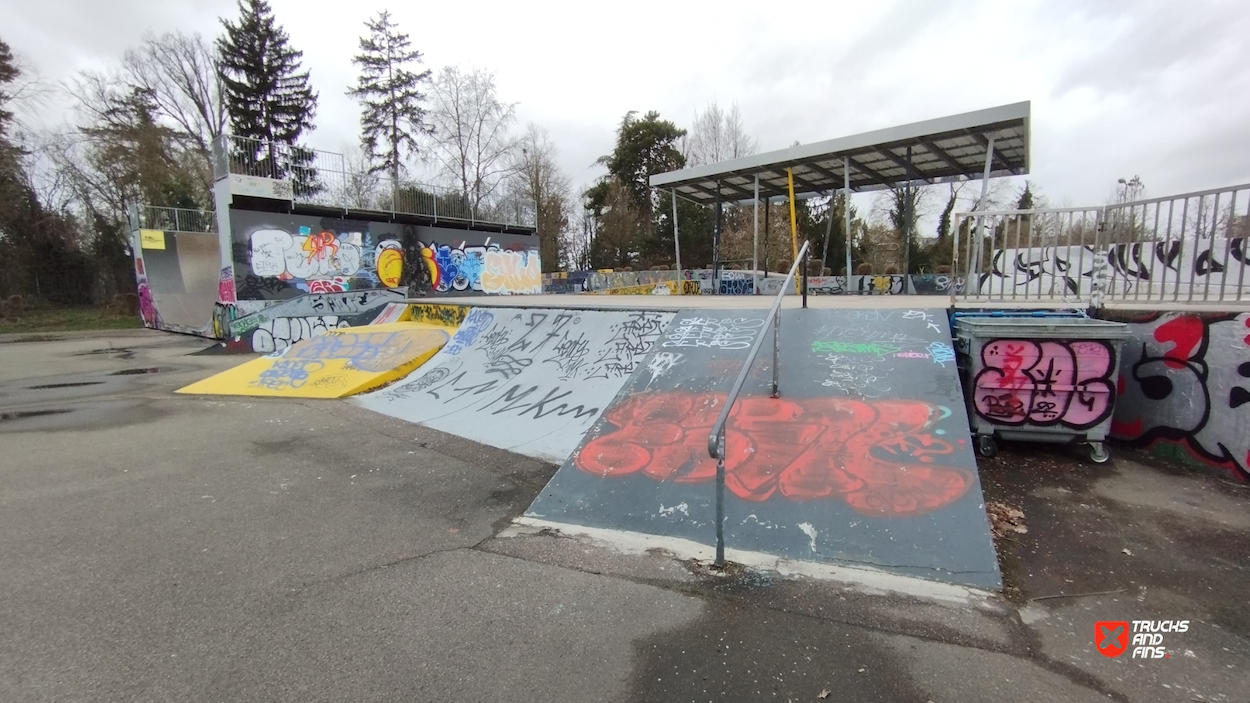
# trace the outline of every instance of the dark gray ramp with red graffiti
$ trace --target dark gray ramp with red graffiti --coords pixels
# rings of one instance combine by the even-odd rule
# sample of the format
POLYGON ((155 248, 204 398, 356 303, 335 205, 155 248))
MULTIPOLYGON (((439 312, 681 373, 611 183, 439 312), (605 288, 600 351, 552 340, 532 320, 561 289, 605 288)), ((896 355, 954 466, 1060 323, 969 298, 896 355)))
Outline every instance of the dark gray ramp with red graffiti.
MULTIPOLYGON (((726 547, 793 559, 872 567, 908 575, 989 588, 1002 586, 986 515, 947 321, 943 310, 842 310, 786 309, 782 317, 781 399, 769 398, 770 340, 757 360, 727 426, 726 547)), ((707 442, 713 424, 756 336, 764 333, 762 311, 701 310, 678 313, 647 358, 525 514, 527 520, 672 537, 714 545, 714 462, 708 457, 707 442)))

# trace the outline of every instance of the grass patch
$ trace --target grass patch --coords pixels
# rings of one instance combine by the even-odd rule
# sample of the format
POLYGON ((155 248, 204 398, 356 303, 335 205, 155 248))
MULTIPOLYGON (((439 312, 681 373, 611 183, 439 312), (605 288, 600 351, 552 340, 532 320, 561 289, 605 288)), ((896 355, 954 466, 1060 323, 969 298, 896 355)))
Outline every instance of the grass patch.
POLYGON ((141 328, 142 324, 137 314, 132 312, 120 313, 113 308, 49 308, 24 311, 19 317, 0 319, 0 334, 51 332, 86 330, 108 330, 141 328))

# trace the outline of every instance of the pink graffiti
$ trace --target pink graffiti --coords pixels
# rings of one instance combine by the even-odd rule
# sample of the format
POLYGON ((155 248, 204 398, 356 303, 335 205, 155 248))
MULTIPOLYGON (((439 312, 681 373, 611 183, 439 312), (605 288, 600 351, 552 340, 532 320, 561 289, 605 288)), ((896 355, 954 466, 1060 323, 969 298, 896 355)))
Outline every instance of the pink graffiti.
POLYGON ((335 277, 327 279, 318 279, 307 281, 307 289, 310 294, 345 292, 349 287, 348 279, 344 277, 335 277))
POLYGON ((159 327, 158 315, 154 303, 152 294, 146 282, 139 282, 137 290, 137 294, 142 321, 146 327, 155 328, 159 327))
POLYGON ((1039 342, 1015 339, 1000 339, 987 342, 982 349, 983 370, 978 373, 973 384, 974 403, 977 414, 998 424, 1017 425, 1029 424, 1046 426, 1058 424, 1076 429, 1087 429, 1106 419, 1112 410, 1115 392, 1110 379, 1116 368, 1115 354, 1111 346, 1101 340, 1039 342))
POLYGON ((219 276, 218 302, 222 304, 231 304, 236 302, 236 298, 234 282, 234 276, 232 267, 226 267, 221 269, 219 276))

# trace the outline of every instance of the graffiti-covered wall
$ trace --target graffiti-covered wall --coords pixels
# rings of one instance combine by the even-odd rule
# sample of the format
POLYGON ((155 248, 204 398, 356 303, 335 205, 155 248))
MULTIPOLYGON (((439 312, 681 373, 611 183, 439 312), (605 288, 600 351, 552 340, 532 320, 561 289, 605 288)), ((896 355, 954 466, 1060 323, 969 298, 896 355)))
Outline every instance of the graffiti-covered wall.
POLYGON ((993 255, 989 271, 981 276, 979 292, 985 294, 1039 293, 1088 295, 1100 273, 1106 275, 1102 280, 1103 292, 1110 295, 1139 295, 1199 291, 1206 297, 1220 294, 1222 290, 1237 291, 1248 279, 1246 272, 1247 255, 1244 237, 1230 238, 1208 238, 1195 241, 1155 241, 1110 244, 1105 254, 1090 246, 1012 248, 997 250, 993 255))
POLYGON ((1216 467, 1243 481, 1250 478, 1250 313, 1153 313, 1145 317, 1116 317, 1110 313, 1103 316, 1128 322, 1133 337, 1125 342, 1120 369, 1119 392, 1112 425, 1112 436, 1151 448, 1157 454, 1216 467))
POLYGON ((213 326, 214 334, 254 351, 273 352, 330 329, 368 324, 409 296, 434 296, 541 293, 542 279, 536 238, 529 236, 240 210, 230 210, 232 267, 221 271, 221 283, 213 326))
POLYGON ((351 290, 407 287, 412 294, 508 294, 541 292, 541 270, 535 237, 365 221, 232 210, 230 215, 236 292, 238 300, 279 300, 315 293, 345 292, 351 290))

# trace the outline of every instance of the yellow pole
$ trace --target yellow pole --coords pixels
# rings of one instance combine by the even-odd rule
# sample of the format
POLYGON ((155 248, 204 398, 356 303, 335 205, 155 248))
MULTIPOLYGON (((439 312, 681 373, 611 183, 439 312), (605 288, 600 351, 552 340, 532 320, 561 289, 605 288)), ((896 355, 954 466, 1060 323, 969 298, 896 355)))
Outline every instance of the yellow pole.
MULTIPOLYGON (((797 261, 798 254, 797 237, 797 221, 794 190, 794 183, 792 169, 787 167, 791 231, 792 247, 792 262, 797 261)), ((796 294, 801 294, 802 292, 799 288, 801 284, 800 277, 796 275, 795 282, 796 294)))

